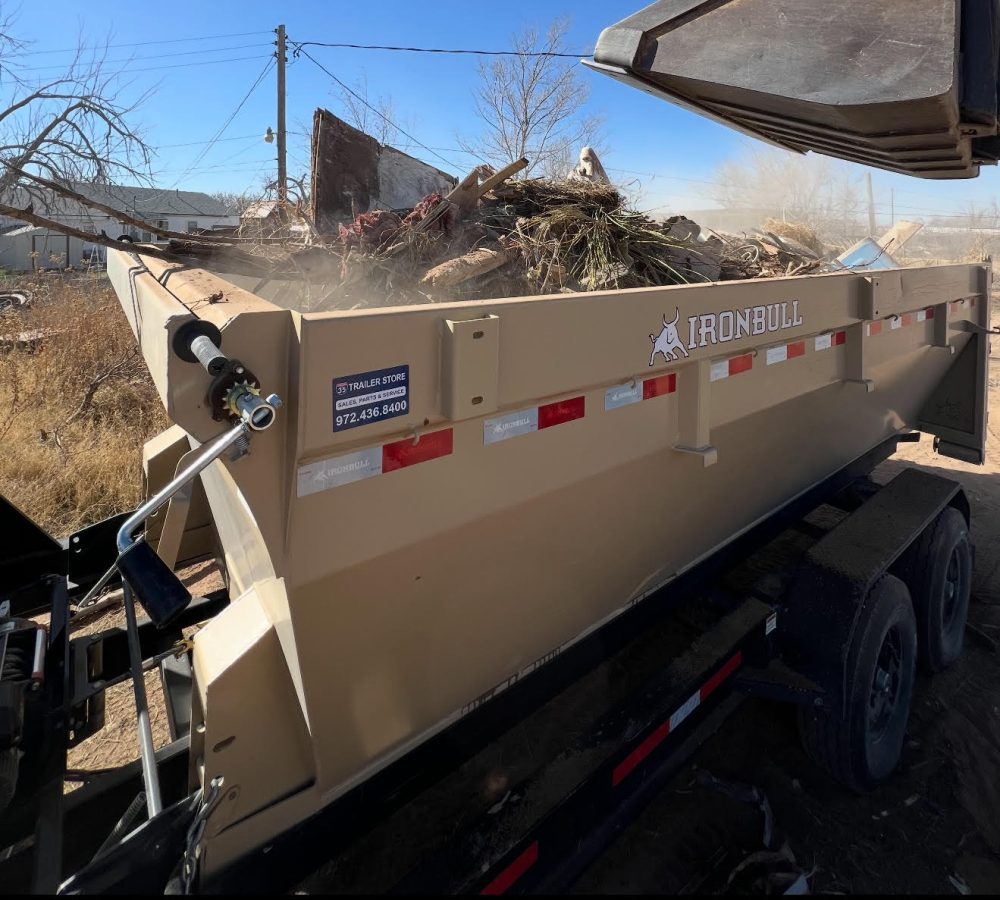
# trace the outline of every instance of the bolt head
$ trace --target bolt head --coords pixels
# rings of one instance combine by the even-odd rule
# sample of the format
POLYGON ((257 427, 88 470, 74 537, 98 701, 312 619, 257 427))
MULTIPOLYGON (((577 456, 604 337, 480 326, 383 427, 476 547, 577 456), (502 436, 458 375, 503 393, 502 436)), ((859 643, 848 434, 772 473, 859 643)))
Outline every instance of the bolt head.
POLYGON ((281 408, 283 403, 280 397, 276 394, 272 393, 265 398, 266 402, 276 409, 281 408))

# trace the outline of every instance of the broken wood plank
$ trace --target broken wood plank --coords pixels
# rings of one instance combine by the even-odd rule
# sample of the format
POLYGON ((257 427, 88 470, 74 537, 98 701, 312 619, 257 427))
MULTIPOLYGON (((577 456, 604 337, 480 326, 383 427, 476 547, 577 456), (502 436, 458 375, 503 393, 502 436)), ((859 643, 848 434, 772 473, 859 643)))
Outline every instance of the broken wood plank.
POLYGON ((896 223, 875 242, 883 251, 894 253, 919 232, 923 227, 923 223, 901 221, 896 223))
POLYGON ((515 257, 514 251, 502 248, 483 247, 436 265, 425 273, 420 280, 421 284, 439 288, 452 287, 496 269, 515 257))

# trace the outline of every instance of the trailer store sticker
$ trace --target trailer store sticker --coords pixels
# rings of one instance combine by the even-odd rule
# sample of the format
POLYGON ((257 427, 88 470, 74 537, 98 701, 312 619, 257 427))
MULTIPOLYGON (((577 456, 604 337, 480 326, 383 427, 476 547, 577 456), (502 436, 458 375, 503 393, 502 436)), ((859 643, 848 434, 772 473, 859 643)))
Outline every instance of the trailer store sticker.
POLYGON ((334 378, 333 383, 333 431, 338 432, 403 415, 409 411, 409 365, 402 365, 389 368, 334 378))

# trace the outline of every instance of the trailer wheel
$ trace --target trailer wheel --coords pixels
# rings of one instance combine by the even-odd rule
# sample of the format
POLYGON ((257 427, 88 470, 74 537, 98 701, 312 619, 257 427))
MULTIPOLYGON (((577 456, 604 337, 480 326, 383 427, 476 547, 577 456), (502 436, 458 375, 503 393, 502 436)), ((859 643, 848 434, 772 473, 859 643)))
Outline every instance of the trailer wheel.
POLYGON ((832 709, 799 709, 800 734, 807 754, 839 781, 857 792, 867 792, 890 775, 898 763, 905 734, 915 677, 916 655, 916 626, 912 603, 906 586, 899 578, 887 574, 877 581, 865 599, 846 660, 846 699, 845 716, 832 709))
POLYGON ((972 554, 967 524, 960 510, 950 507, 942 511, 905 553, 899 567, 899 573, 908 586, 913 600, 916 618, 918 643, 918 663, 923 671, 933 673, 943 671, 961 656, 971 590, 972 554))

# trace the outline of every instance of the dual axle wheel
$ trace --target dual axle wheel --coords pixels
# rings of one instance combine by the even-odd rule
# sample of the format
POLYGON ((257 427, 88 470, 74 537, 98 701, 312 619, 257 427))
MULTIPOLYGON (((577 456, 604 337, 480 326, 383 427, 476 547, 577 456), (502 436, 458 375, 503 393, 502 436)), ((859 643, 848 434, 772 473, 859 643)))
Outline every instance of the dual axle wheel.
POLYGON ((800 734, 808 755, 841 782, 857 791, 868 791, 891 774, 899 760, 906 730, 917 665, 926 672, 939 672, 957 660, 961 653, 971 586, 972 554, 966 521, 958 509, 945 508, 908 549, 890 574, 885 574, 873 585, 863 603, 846 658, 845 682, 847 693, 843 717, 835 710, 810 708, 799 711, 800 734))

